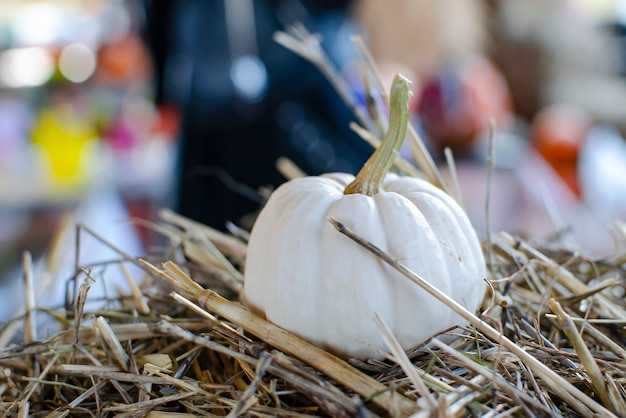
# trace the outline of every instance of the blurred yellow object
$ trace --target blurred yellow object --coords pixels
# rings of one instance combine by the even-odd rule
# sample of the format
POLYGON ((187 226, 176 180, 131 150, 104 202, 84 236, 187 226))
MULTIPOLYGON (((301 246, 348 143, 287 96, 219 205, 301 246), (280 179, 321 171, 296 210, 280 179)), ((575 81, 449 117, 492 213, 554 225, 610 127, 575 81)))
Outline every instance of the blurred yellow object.
POLYGON ((89 177, 88 169, 96 151, 97 134, 94 128, 89 124, 72 115, 67 115, 53 109, 49 109, 41 112, 34 126, 32 134, 32 140, 35 145, 40 147, 49 166, 44 168, 44 173, 55 186, 74 188, 82 187, 89 177))

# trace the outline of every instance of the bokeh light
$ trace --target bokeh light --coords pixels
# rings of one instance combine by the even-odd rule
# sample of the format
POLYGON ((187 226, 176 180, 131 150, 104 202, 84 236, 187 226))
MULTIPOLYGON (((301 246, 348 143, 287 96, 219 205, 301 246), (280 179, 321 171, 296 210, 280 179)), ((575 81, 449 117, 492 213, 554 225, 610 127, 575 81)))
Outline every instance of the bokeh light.
POLYGON ((97 64, 96 56, 93 50, 86 45, 81 43, 73 43, 63 48, 59 58, 59 68, 62 75, 69 80, 75 83, 80 83, 85 81, 92 76, 96 68, 97 64))
POLYGON ((60 34, 64 33, 63 28, 67 23, 64 10, 57 5, 51 2, 39 2, 22 6, 18 9, 13 17, 14 40, 16 45, 26 46, 41 45, 48 45, 58 40, 60 34))
POLYGON ((27 48, 19 48, 6 50, 0 54, 0 85, 11 88, 30 87, 40 86, 47 82, 51 77, 54 71, 54 61, 51 55, 46 49, 39 47, 29 47, 27 48))

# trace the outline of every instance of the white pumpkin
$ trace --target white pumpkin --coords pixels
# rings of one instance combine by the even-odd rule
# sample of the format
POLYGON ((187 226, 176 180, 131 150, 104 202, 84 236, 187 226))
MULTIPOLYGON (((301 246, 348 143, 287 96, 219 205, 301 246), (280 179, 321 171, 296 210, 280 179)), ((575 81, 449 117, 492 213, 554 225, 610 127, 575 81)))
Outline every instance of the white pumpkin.
POLYGON ((357 176, 341 173, 295 179, 280 186, 271 196, 252 229, 249 243, 242 300, 252 310, 276 324, 317 345, 342 355, 360 358, 381 358, 381 351, 387 351, 373 318, 375 313, 381 315, 405 350, 454 325, 461 325, 466 322, 453 311, 335 229, 326 219, 332 216, 430 282, 451 297, 473 311, 480 307, 485 291, 485 263, 479 241, 464 211, 450 196, 424 180, 385 174, 404 138, 408 116, 407 104, 410 82, 399 75, 392 84, 389 129, 381 145, 357 176))

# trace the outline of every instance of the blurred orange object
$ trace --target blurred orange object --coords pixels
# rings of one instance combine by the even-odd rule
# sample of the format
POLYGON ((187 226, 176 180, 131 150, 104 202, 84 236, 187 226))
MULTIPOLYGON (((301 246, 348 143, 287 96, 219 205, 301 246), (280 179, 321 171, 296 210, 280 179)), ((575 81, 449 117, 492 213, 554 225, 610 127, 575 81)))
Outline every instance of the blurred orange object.
POLYGON ((153 133, 159 134, 173 140, 177 138, 179 132, 182 116, 180 111, 176 106, 169 104, 159 104, 156 109, 156 117, 152 129, 153 133))
POLYGON ((127 36, 113 43, 105 44, 98 52, 98 62, 97 75, 101 81, 109 82, 115 84, 125 84, 135 80, 144 80, 150 75, 151 69, 150 58, 147 49, 139 37, 136 34, 132 33, 127 36))
POLYGON ((591 117, 582 109, 568 105, 553 105, 542 109, 532 120, 531 139, 532 143, 542 157, 550 164, 576 196, 582 196, 577 172, 578 156, 591 125, 591 117))
POLYGON ((454 151, 466 151, 478 135, 488 129, 490 120, 494 119, 500 128, 510 123, 512 112, 512 102, 507 83, 498 69, 487 59, 480 57, 475 57, 444 66, 432 79, 425 84, 419 106, 419 114, 424 130, 438 152, 449 146, 454 151))
POLYGON ((394 63, 410 69, 419 78, 423 78, 430 74, 450 57, 462 57, 485 54, 488 40, 487 9, 486 2, 479 0, 430 0, 426 1, 404 0, 359 0, 352 2, 352 15, 358 25, 366 35, 368 46, 376 62, 381 63, 385 62, 394 63))

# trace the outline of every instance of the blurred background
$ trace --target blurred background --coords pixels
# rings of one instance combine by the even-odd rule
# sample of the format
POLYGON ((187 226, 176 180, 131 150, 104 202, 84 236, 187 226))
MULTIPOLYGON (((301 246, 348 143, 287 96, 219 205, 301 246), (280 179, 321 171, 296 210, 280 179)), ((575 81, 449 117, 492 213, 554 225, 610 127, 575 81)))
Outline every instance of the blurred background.
MULTIPOLYGON (((159 208, 168 208, 223 231, 229 222, 248 229, 268 192, 287 179, 276 167, 277 158, 286 156, 308 175, 338 170, 355 173, 372 150, 348 128, 354 116, 333 88, 314 66, 274 42, 273 33, 299 21, 319 36, 331 60, 351 86, 358 100, 365 100, 351 35, 360 34, 368 45, 387 83, 398 70, 414 81, 411 109, 415 125, 441 167, 446 146, 454 152, 465 205, 480 235, 504 229, 529 237, 556 238, 559 244, 605 256, 613 256, 624 243, 624 229, 613 222, 626 216, 626 0, 617 0, 245 0, 1 0, 0 5, 0 291, 18 294, 19 261, 24 250, 32 252, 36 260, 45 255, 54 233, 65 218, 88 225, 134 256, 149 252, 159 239, 150 228, 127 221, 135 217, 153 221, 159 208), (491 179, 491 206, 486 214, 488 136, 489 120, 496 120, 494 173, 491 179)), ((8 302, 0 317, 12 316, 16 308, 8 302)), ((66 262, 72 266, 71 243, 66 262)), ((96 249, 82 251, 95 257, 96 249)), ((59 273, 64 281, 72 273, 59 273)))

